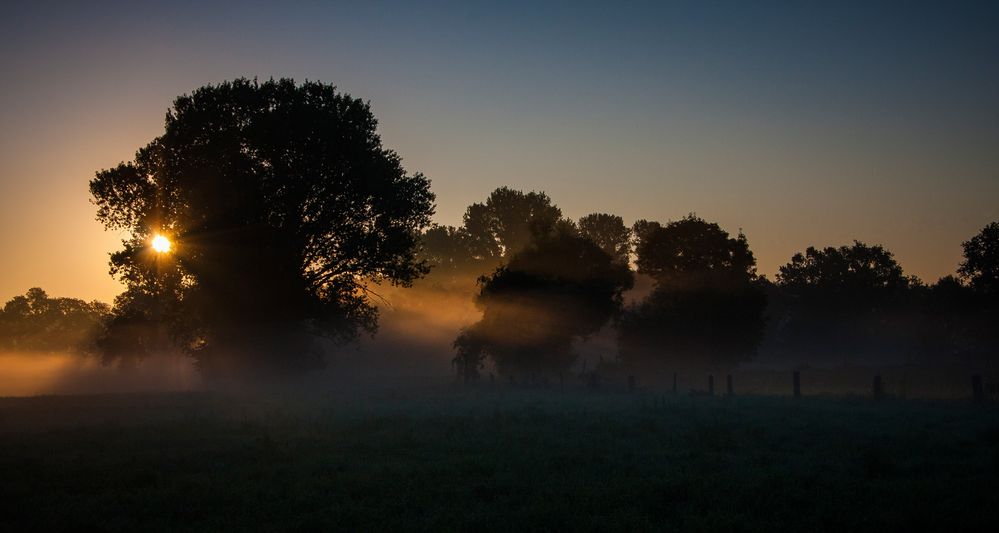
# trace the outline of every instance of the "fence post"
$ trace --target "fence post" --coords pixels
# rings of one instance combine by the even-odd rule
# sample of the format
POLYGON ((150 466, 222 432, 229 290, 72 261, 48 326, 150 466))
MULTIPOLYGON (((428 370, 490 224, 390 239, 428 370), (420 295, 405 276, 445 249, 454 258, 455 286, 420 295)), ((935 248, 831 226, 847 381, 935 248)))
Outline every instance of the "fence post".
POLYGON ((628 378, 628 390, 630 391, 634 391, 636 387, 635 375, 629 375, 628 378))
POLYGON ((560 371, 559 376, 560 388, 560 392, 564 392, 564 375, 560 371))
POLYGON ((972 376, 973 399, 975 403, 983 403, 985 399, 982 376, 978 374, 972 376))
POLYGON ((677 380, 677 374, 675 371, 673 374, 673 379, 672 392, 675 396, 676 395, 678 391, 677 386, 678 381, 677 380))
POLYGON ((800 371, 793 371, 793 396, 797 399, 801 397, 800 380, 800 371))
POLYGON ((884 391, 883 386, 882 379, 881 375, 875 375, 873 382, 873 396, 875 400, 879 400, 883 399, 884 395, 884 391))
POLYGON ((733 380, 731 374, 728 374, 726 378, 726 392, 727 396, 732 396, 734 395, 733 384, 733 380))
POLYGON ((713 375, 709 375, 708 378, 708 394, 712 396, 714 395, 714 382, 713 375))

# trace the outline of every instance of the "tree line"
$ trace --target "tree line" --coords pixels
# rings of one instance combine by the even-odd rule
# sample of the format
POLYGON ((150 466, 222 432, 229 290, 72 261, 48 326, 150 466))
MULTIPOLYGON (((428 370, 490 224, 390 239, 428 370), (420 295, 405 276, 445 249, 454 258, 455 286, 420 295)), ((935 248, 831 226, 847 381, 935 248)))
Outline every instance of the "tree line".
POLYGON ((669 222, 639 220, 629 228, 619 216, 598 212, 574 221, 564 218, 548 196, 537 192, 526 193, 503 187, 493 192, 485 202, 468 207, 462 227, 435 226, 424 233, 422 254, 436 267, 429 276, 452 283, 478 277, 476 301, 484 318, 461 331, 454 343, 458 368, 466 380, 476 380, 487 361, 502 375, 521 378, 567 373, 575 362, 571 347, 609 324, 617 332, 618 366, 644 375, 703 370, 723 371, 753 359, 761 348, 788 361, 822 361, 834 364, 880 362, 888 355, 902 355, 907 363, 978 362, 994 359, 999 342, 995 334, 999 224, 993 222, 963 244, 963 259, 956 273, 929 284, 905 274, 890 250, 858 241, 840 247, 810 248, 793 255, 772 280, 757 274, 756 261, 744 234, 733 235, 694 214, 669 222), (633 286, 635 274, 652 279, 652 290, 637 302, 624 306, 622 295, 633 286), (530 235, 526 238, 510 239, 506 235, 530 235))
POLYGON ((427 176, 406 171, 397 153, 383 146, 370 104, 320 82, 237 80, 203 87, 177 98, 165 116, 164 132, 136 152, 134 159, 97 172, 88 186, 100 222, 108 229, 130 235, 110 257, 111 273, 127 287, 110 308, 66 300, 51 304, 40 290, 7 302, 0 317, 0 342, 20 348, 36 346, 51 332, 53 347, 74 344, 56 331, 97 331, 87 345, 109 360, 167 349, 186 350, 207 375, 297 373, 321 366, 326 348, 376 333, 383 286, 407 288, 424 277, 438 285, 472 292, 483 316, 457 333, 452 346, 464 378, 475 381, 487 363, 503 376, 551 375, 567 371, 576 361, 573 345, 611 327, 616 332, 620 366, 651 373, 688 368, 727 368, 752 359, 762 349, 794 358, 806 353, 863 358, 893 350, 914 357, 980 359, 994 355, 999 227, 994 222, 964 243, 964 259, 956 273, 929 285, 905 274, 887 249, 859 242, 840 247, 810 248, 793 256, 772 281, 760 275, 747 238, 693 215, 666 222, 640 220, 629 226, 619 216, 599 212, 571 221, 544 192, 523 192, 503 186, 466 210, 460 227, 431 225, 435 199, 427 176), (637 302, 625 301, 638 276, 651 281, 651 291, 637 302), (149 243, 159 235, 171 241, 170 251, 156 251, 149 243))

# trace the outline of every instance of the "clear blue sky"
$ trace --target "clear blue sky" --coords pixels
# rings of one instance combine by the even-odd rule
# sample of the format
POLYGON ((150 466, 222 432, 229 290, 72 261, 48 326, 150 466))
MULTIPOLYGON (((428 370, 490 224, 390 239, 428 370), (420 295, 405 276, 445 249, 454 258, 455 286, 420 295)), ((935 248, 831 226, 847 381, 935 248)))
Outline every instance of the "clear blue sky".
POLYGON ((162 131, 163 115, 174 97, 202 85, 236 77, 289 77, 327 81, 371 102, 387 146, 400 152, 408 169, 429 175, 438 198, 438 222, 457 224, 465 207, 500 185, 547 191, 569 216, 611 211, 626 218, 674 219, 691 212, 747 235, 765 274, 808 245, 840 245, 855 239, 887 245, 907 270, 930 281, 955 270, 962 242, 999 214, 999 2, 640 2, 471 2, 406 4, 393 2, 105 3, 95 6, 39 2, 5 3, 0 29, 0 300, 39 284, 55 294, 109 300, 120 288, 107 275, 107 254, 122 236, 102 232, 85 188, 94 171, 117 164, 162 131))

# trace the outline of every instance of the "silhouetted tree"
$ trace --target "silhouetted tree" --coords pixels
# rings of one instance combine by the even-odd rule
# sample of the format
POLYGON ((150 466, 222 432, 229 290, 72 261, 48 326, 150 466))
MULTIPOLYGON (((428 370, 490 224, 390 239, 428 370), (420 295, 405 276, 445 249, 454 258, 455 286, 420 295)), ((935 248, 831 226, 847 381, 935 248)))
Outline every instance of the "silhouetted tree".
POLYGON ((935 311, 933 316, 937 324, 949 324, 949 337, 953 343, 950 350, 965 360, 993 363, 999 359, 999 306, 999 222, 992 222, 984 227, 978 234, 962 244, 963 250, 963 259, 958 269, 959 276, 967 285, 952 280, 934 294, 938 299, 929 307, 935 311), (949 311, 949 316, 941 316, 949 311))
POLYGON ((755 259, 750 251, 745 236, 741 233, 733 239, 715 223, 709 223, 692 214, 684 218, 659 227, 650 224, 636 251, 638 272, 652 276, 659 287, 673 289, 687 287, 720 284, 725 285, 747 282, 755 277, 755 259))
POLYGON ((999 222, 992 222, 984 227, 978 234, 962 244, 964 258, 960 265, 958 272, 963 279, 967 280, 973 289, 982 294, 994 297, 999 295, 999 222))
POLYGON ((483 274, 496 268, 500 260, 499 256, 489 251, 483 253, 479 243, 465 227, 459 227, 435 225, 423 232, 419 256, 431 269, 430 278, 440 280, 444 279, 453 283, 466 278, 475 279, 483 274))
POLYGON ((928 287, 918 283, 912 283, 909 305, 916 316, 907 327, 909 334, 918 344, 917 354, 921 362, 936 363, 947 363, 966 358, 973 349, 971 335, 977 320, 977 310, 975 304, 975 296, 970 288, 954 276, 944 276, 928 287))
POLYGON ((646 222, 636 226, 638 272, 654 277, 656 284, 654 290, 644 301, 626 310, 619 323, 620 358, 625 365, 653 372, 722 369, 752 358, 762 338, 765 321, 766 295, 758 285, 754 259, 744 234, 733 238, 716 224, 707 222, 692 214, 680 220, 663 225, 646 222))
POLYGON ((812 247, 794 255, 789 263, 779 268, 777 283, 785 300, 785 314, 779 318, 774 341, 775 349, 787 356, 804 360, 822 360, 839 363, 872 360, 884 361, 889 356, 901 354, 910 355, 915 349, 915 336, 911 330, 914 319, 913 293, 909 290, 918 282, 905 275, 891 253, 882 247, 855 241, 852 246, 828 247, 820 250, 812 247))
POLYGON ((12 298, 0 310, 0 349, 26 351, 89 351, 110 311, 108 305, 97 301, 89 302, 72 298, 50 298, 42 288, 30 288, 25 295, 12 298))
POLYGON ((579 232, 594 242, 606 253, 619 262, 627 264, 629 260, 631 249, 631 230, 624 224, 623 219, 619 216, 602 213, 594 213, 580 218, 578 224, 579 232))
POLYGON ((890 298, 908 287, 911 280, 905 275, 891 253, 878 245, 870 246, 856 240, 852 246, 830 247, 820 250, 810 246, 804 253, 795 254, 789 263, 781 267, 777 276, 778 283, 787 290, 800 295, 811 293, 821 294, 825 297, 848 301, 860 297, 867 299, 883 299, 890 298))
POLYGON ((135 160, 98 173, 90 185, 100 220, 109 229, 126 229, 133 235, 111 259, 112 273, 127 285, 136 305, 156 307, 148 315, 170 323, 173 333, 207 370, 246 369, 306 369, 321 363, 319 354, 311 348, 314 334, 344 342, 376 327, 377 310, 369 300, 369 284, 383 282, 406 285, 426 272, 427 266, 415 257, 421 230, 428 226, 434 199, 425 176, 406 174, 396 153, 383 147, 369 105, 320 82, 297 84, 290 80, 259 82, 240 79, 200 89, 176 99, 166 118, 165 133, 137 152, 135 160), (158 255, 149 249, 150 239, 160 232, 174 241, 173 252, 158 255))
POLYGON ((650 221, 642 219, 635 222, 631 228, 632 238, 632 248, 636 254, 638 249, 641 245, 653 231, 662 227, 660 223, 656 221, 650 221))
POLYGON ((533 236, 550 232, 561 218, 561 210, 552 204, 550 199, 544 192, 533 192, 525 193, 505 187, 500 187, 492 192, 483 204, 476 203, 469 206, 464 216, 464 226, 471 238, 473 244, 471 248, 476 256, 485 258, 502 256, 507 258, 511 257, 529 244, 533 236))
POLYGON ((502 375, 517 376, 549 376, 568 369, 576 358, 570 347, 573 341, 598 331, 620 307, 622 292, 632 286, 631 270, 607 254, 591 241, 568 231, 569 225, 548 234, 536 236, 532 243, 510 259, 509 263, 482 280, 477 302, 483 312, 483 318, 477 323, 463 330, 455 342, 458 353, 456 360, 464 371, 467 379, 474 379, 485 356, 491 358, 502 375))

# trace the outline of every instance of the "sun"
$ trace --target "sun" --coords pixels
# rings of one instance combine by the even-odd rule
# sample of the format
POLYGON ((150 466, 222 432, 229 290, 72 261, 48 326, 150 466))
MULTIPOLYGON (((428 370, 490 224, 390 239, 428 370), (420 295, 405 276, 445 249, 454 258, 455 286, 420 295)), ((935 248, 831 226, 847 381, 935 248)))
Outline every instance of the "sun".
POLYGON ((166 253, 170 251, 172 246, 171 242, 165 237, 161 235, 156 235, 151 242, 152 248, 158 253, 166 253))

